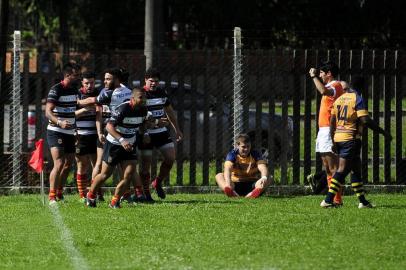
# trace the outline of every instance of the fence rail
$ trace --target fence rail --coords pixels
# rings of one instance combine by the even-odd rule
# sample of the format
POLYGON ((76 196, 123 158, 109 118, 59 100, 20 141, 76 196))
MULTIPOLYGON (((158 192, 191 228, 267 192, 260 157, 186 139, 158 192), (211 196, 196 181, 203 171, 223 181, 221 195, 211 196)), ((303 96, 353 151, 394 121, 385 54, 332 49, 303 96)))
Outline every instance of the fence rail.
MULTIPOLYGON (((363 75, 368 82, 362 94, 367 101, 369 112, 393 137, 392 143, 374 132, 364 130, 362 157, 362 175, 367 182, 373 184, 398 184, 406 182, 404 160, 406 140, 405 117, 406 104, 404 100, 405 90, 406 60, 405 51, 343 50, 330 51, 306 50, 258 50, 243 52, 243 75, 244 80, 242 129, 254 137, 255 147, 268 154, 270 171, 279 185, 297 185, 306 184, 305 176, 321 168, 321 160, 315 153, 315 141, 320 97, 308 76, 308 69, 328 59, 336 62, 340 68, 339 80, 350 80, 353 75, 363 75)), ((222 169, 222 162, 232 143, 232 108, 233 56, 232 51, 164 51, 159 54, 159 68, 167 87, 181 127, 185 134, 185 140, 177 145, 177 159, 173 171, 177 173, 166 184, 179 185, 214 185, 213 175, 222 169)), ((29 57, 29 52, 23 52, 21 59, 22 105, 24 114, 36 112, 36 139, 44 138, 46 133, 46 123, 44 115, 45 98, 50 87, 62 78, 58 68, 59 54, 50 54, 45 59, 29 57)), ((141 51, 95 55, 88 53, 71 53, 69 58, 77 61, 89 70, 95 71, 102 80, 102 71, 111 66, 122 66, 130 71, 129 85, 142 84, 145 67, 145 58, 141 51)), ((4 139, 0 141, 0 156, 3 169, 0 175, 0 186, 6 187, 12 183, 7 156, 12 152, 8 147, 10 97, 12 92, 11 73, 7 71, 3 78, 0 102, 4 117, 2 132, 4 139)), ((27 137, 27 116, 24 115, 22 133, 24 152, 29 152, 27 137)), ((32 185, 34 176, 27 168, 22 185, 32 185)), ((11 71, 9 60, 4 70, 11 71)), ((152 175, 156 174, 157 164, 154 165, 152 175)), ((11 59, 9 52, 7 59, 11 59)))

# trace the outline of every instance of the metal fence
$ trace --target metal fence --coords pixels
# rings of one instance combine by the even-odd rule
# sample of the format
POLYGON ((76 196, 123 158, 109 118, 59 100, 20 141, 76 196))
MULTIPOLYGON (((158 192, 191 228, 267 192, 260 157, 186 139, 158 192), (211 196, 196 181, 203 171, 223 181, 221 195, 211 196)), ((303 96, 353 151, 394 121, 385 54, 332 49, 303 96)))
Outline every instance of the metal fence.
MULTIPOLYGON (((404 160, 406 140, 404 95, 405 91, 406 57, 403 51, 344 50, 328 51, 306 50, 257 50, 243 52, 243 100, 242 129, 253 136, 255 148, 259 148, 268 156, 270 172, 274 176, 276 184, 287 185, 306 185, 306 175, 321 169, 321 160, 315 153, 315 141, 320 97, 308 76, 308 69, 328 59, 336 62, 340 68, 339 80, 350 80, 353 75, 363 75, 368 83, 362 93, 367 102, 370 113, 394 137, 391 142, 374 132, 365 130, 362 152, 362 173, 366 182, 376 184, 394 184, 405 183, 406 170, 403 164, 404 160)), ((177 115, 180 126, 186 138, 177 145, 177 158, 173 176, 167 183, 173 185, 214 185, 214 174, 222 170, 222 163, 232 144, 233 98, 233 52, 221 50, 193 51, 178 51, 159 52, 159 68, 177 115)), ((35 139, 45 138, 46 124, 44 113, 45 98, 50 87, 61 79, 59 54, 51 54, 44 58, 30 57, 28 52, 23 52, 21 59, 21 69, 23 120, 23 152, 27 157, 33 142, 28 140, 28 118, 28 112, 35 113, 35 139)), ((141 51, 105 54, 91 53, 71 53, 69 58, 75 60, 89 70, 95 71, 101 80, 106 67, 119 66, 127 68, 130 73, 129 86, 142 85, 145 66, 145 59, 141 51)), ((5 111, 0 139, 0 158, 3 169, 0 173, 0 186, 5 187, 12 185, 12 178, 8 156, 12 154, 9 148, 9 107, 11 103, 11 53, 8 53, 5 79, 2 83, 1 110, 5 111)), ((24 169, 23 186, 39 186, 39 179, 25 165, 27 160, 23 160, 24 169)), ((151 175, 156 174, 159 157, 154 154, 155 160, 151 175)))

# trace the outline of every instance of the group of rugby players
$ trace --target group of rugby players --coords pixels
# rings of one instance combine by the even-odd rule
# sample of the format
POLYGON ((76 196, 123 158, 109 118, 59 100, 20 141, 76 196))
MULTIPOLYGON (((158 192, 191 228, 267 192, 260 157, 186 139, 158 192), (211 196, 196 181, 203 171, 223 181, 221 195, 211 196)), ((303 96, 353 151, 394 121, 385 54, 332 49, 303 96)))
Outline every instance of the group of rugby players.
POLYGON ((339 69, 335 63, 328 61, 322 64, 319 69, 313 68, 309 69, 309 74, 316 88, 322 96, 319 114, 319 129, 316 142, 316 152, 320 153, 327 174, 328 186, 328 191, 325 199, 321 202, 320 206, 325 208, 338 207, 343 205, 342 194, 342 186, 344 185, 346 176, 351 172, 351 186, 359 201, 358 208, 370 208, 374 206, 365 198, 365 193, 361 176, 361 161, 360 157, 362 130, 364 126, 381 133, 391 141, 391 135, 380 127, 369 116, 366 105, 361 95, 361 91, 364 86, 363 78, 355 75, 352 79, 352 85, 335 79, 338 74, 339 69))
MULTIPOLYGON (((77 184, 80 197, 89 207, 96 207, 96 202, 104 200, 100 188, 115 169, 119 172, 120 179, 109 206, 113 208, 119 208, 121 201, 138 202, 154 202, 149 188, 151 184, 160 198, 164 199, 166 195, 162 187, 162 181, 168 176, 175 159, 175 146, 170 136, 168 127, 173 126, 177 141, 181 140, 183 135, 179 128, 176 117, 165 90, 159 87, 160 73, 153 68, 146 71, 144 89, 135 88, 131 91, 126 85, 129 74, 124 69, 114 68, 107 70, 104 75, 104 87, 100 92, 95 87, 95 74, 86 72, 80 76, 80 66, 70 63, 63 68, 64 80, 52 87, 47 97, 46 114, 49 120, 47 136, 54 166, 50 174, 49 204, 54 204, 63 199, 63 188, 72 163, 75 157, 77 164, 77 184), (151 182, 150 171, 153 147, 160 151, 163 157, 158 176, 151 182), (93 167, 90 188, 87 182, 90 165, 93 167), (140 164, 139 175, 136 168, 138 158, 140 164), (82 76, 80 90, 77 84, 82 76), (133 185, 133 194, 128 192, 133 185)), ((319 92, 322 96, 319 115, 319 129, 316 142, 316 152, 320 153, 327 175, 329 189, 326 198, 320 203, 324 208, 342 206, 341 193, 345 178, 351 171, 351 185, 359 200, 359 208, 369 208, 373 205, 366 199, 360 170, 361 166, 360 155, 362 127, 368 127, 384 135, 390 140, 392 136, 380 127, 369 116, 360 92, 362 87, 354 78, 352 88, 346 83, 335 79, 339 69, 333 62, 325 62, 319 69, 311 68, 309 74, 319 92)), ((268 174, 265 160, 257 152, 252 151, 249 137, 242 133, 236 140, 236 148, 227 155, 224 172, 216 175, 216 182, 228 197, 243 196, 253 198, 259 197, 272 181, 268 174)))
POLYGON ((168 176, 175 159, 175 146, 168 129, 171 125, 175 132, 177 141, 181 140, 183 135, 178 125, 176 117, 165 90, 159 87, 160 73, 155 69, 151 68, 146 71, 145 78, 145 86, 141 89, 135 87, 132 91, 126 86, 129 75, 127 71, 121 68, 112 68, 105 71, 104 76, 104 88, 100 90, 95 88, 95 74, 91 72, 85 72, 81 75, 81 67, 74 63, 67 63, 63 69, 63 81, 51 87, 47 98, 46 115, 49 121, 47 129, 47 139, 53 161, 53 168, 50 174, 49 204, 52 205, 63 199, 63 189, 74 159, 77 163, 77 185, 80 198, 88 207, 96 207, 97 201, 104 201, 101 186, 116 169, 120 178, 109 206, 113 208, 119 208, 122 201, 135 202, 154 202, 149 188, 151 184, 160 198, 164 199, 166 195, 162 187, 163 180, 168 176), (151 182, 150 170, 152 157, 152 151, 154 147, 162 153, 163 159, 157 177, 151 182), (92 166, 91 182, 88 183, 90 166, 92 166), (139 163, 139 173, 137 173, 137 159, 139 163), (133 192, 129 191, 133 186, 133 192))

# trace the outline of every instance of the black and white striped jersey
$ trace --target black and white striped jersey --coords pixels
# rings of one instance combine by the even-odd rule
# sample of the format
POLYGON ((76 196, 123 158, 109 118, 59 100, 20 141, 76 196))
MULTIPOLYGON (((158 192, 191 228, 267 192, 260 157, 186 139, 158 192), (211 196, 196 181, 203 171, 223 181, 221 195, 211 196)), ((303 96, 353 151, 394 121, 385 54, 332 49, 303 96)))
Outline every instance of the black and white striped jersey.
POLYGON ((47 129, 59 132, 66 134, 74 135, 76 126, 75 125, 75 113, 77 101, 77 88, 70 86, 66 86, 62 80, 61 82, 51 87, 47 97, 47 102, 55 104, 55 108, 53 109, 53 113, 58 119, 62 121, 67 120, 72 124, 72 128, 68 129, 64 129, 58 126, 50 120, 48 124, 47 129))
MULTIPOLYGON (((115 126, 115 129, 120 135, 131 143, 134 144, 136 140, 136 134, 139 128, 145 120, 148 112, 146 106, 140 105, 134 106, 130 100, 119 105, 114 112, 112 112, 111 118, 107 121, 115 126)), ((120 145, 120 142, 110 134, 107 135, 107 140, 112 143, 116 145, 120 145)))
POLYGON ((111 113, 113 113, 117 107, 118 106, 122 103, 131 99, 132 94, 131 90, 124 86, 120 86, 119 88, 114 89, 114 91, 110 90, 101 91, 101 93, 97 96, 96 100, 97 104, 102 105, 108 105, 111 113))
POLYGON ((96 99, 96 103, 102 107, 102 112, 103 124, 106 124, 108 120, 111 116, 111 113, 109 105, 111 100, 111 95, 114 90, 110 90, 106 88, 102 88, 100 92, 96 99), (108 101, 108 103, 100 103, 103 102, 101 101, 106 102, 108 101))
MULTIPOLYGON (((76 124, 77 134, 82 135, 86 135, 97 134, 96 123, 96 112, 94 111, 90 111, 82 114, 80 116, 76 116, 76 124)), ((85 99, 89 97, 97 97, 99 94, 100 90, 95 89, 92 93, 88 93, 84 92, 83 88, 78 91, 78 99, 81 100, 85 99)), ((83 106, 77 105, 77 110, 83 108, 83 106)))
MULTIPOLYGON (((169 97, 168 96, 165 90, 161 88, 157 88, 156 90, 146 90, 145 87, 144 88, 146 95, 146 100, 147 98, 146 105, 148 110, 152 115, 154 119, 159 119, 165 116, 164 106, 165 107, 166 107, 170 105, 169 97)), ((148 133, 158 133, 167 131, 167 130, 166 126, 161 128, 156 128, 148 129, 148 133)))

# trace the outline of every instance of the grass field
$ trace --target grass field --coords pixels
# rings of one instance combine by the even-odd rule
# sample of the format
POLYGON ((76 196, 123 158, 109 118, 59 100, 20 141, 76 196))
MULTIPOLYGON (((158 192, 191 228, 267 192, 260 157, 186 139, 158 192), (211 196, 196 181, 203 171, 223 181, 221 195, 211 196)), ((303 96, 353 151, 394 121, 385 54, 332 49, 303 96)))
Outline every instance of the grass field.
POLYGON ((320 209, 318 205, 323 197, 317 196, 295 197, 264 197, 257 200, 238 199, 232 200, 218 194, 192 195, 168 195, 167 200, 150 205, 125 206, 121 209, 108 209, 106 202, 95 209, 88 209, 81 204, 75 195, 68 196, 65 203, 56 208, 42 207, 39 195, 0 196, 0 248, 0 269, 406 269, 406 259, 404 255, 406 248, 406 199, 405 195, 370 195, 371 200, 378 206, 374 209, 358 209, 355 196, 345 197, 345 207, 338 209, 320 209))

